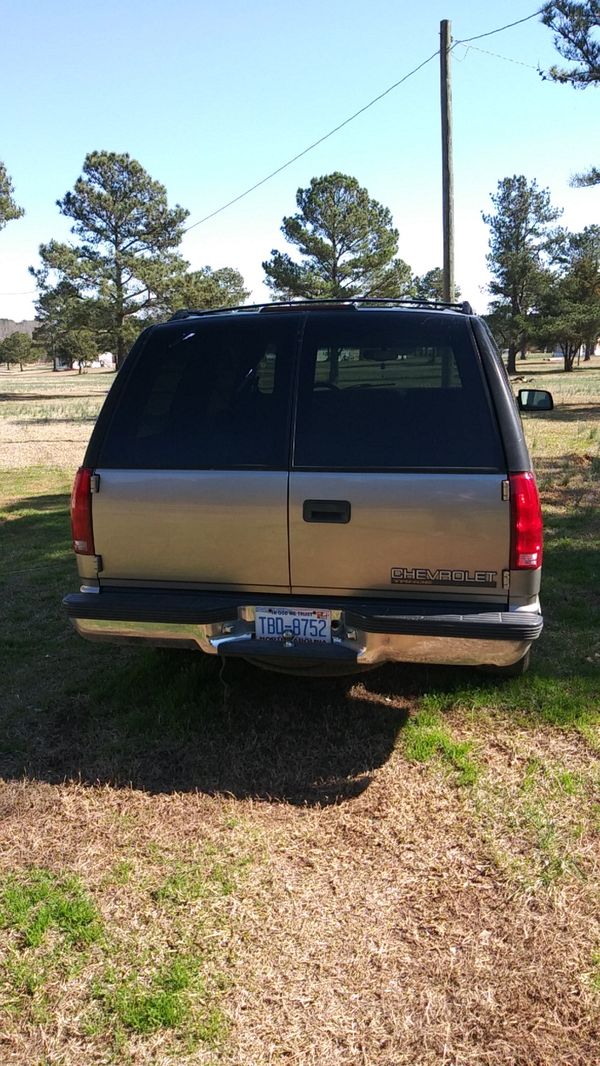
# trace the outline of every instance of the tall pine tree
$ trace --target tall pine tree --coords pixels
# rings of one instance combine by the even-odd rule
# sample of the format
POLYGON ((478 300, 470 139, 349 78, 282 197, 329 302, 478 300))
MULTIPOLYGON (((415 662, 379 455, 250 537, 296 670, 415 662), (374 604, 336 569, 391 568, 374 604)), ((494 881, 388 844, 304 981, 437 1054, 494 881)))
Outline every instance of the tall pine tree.
POLYGON ((496 212, 482 215, 484 221, 490 228, 488 266, 494 278, 488 287, 495 298, 491 311, 502 318, 509 351, 508 371, 513 374, 516 369, 516 352, 524 345, 527 329, 527 315, 533 310, 547 280, 546 261, 553 234, 551 224, 558 219, 562 211, 551 206, 549 190, 539 188, 535 180, 529 182, 524 175, 501 179, 496 192, 490 196, 496 212))
POLYGON ((72 232, 77 241, 71 244, 52 241, 40 247, 41 268, 32 270, 43 295, 62 282, 68 281, 82 298, 91 298, 94 305, 95 324, 105 335, 106 347, 113 346, 118 368, 136 331, 131 329, 130 320, 158 304, 187 266, 177 251, 183 235, 183 224, 189 212, 178 205, 169 209, 165 187, 150 176, 139 163, 128 155, 102 151, 87 154, 82 173, 75 185, 57 204, 62 214, 73 220, 72 232))
POLYGON ((354 177, 336 172, 312 180, 309 187, 296 192, 297 214, 283 218, 281 229, 288 242, 296 247, 302 258, 298 263, 287 254, 273 249, 271 259, 263 263, 268 285, 278 296, 337 299, 354 296, 379 297, 397 297, 406 294, 412 287, 411 271, 407 264, 397 257, 398 233, 393 224, 390 211, 372 198, 354 177))

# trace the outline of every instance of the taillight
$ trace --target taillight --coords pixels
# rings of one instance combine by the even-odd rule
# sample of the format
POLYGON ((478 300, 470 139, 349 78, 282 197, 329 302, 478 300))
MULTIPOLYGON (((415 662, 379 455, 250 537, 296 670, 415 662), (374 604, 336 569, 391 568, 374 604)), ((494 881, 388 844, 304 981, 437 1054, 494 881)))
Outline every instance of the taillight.
POLYGON ((87 555, 95 555, 92 525, 91 496, 91 485, 92 469, 81 467, 76 474, 71 497, 71 522, 73 546, 76 553, 87 555))
POLYGON ((527 570, 540 568, 542 562, 543 528, 539 496, 534 475, 530 472, 523 472, 509 475, 510 485, 511 529, 511 554, 510 569, 527 570))

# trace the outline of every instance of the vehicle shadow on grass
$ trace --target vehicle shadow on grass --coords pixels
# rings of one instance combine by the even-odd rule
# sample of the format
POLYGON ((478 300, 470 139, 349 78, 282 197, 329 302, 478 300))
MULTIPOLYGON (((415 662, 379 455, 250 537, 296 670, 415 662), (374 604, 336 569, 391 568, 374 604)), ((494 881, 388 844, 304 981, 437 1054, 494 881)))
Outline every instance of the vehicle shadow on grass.
MULTIPOLYGON (((552 518, 553 535, 549 537, 546 589, 549 655, 542 651, 530 676, 506 685, 467 669, 392 665, 355 677, 333 680, 287 677, 267 672, 239 661, 223 662, 199 653, 152 650, 85 643, 73 632, 61 609, 61 595, 76 583, 71 558, 52 561, 46 553, 47 574, 18 574, 5 585, 4 605, 7 652, 2 660, 5 679, 0 697, 0 773, 7 779, 31 778, 52 783, 75 780, 91 785, 130 786, 153 793, 194 792, 311 806, 338 804, 361 794, 392 754, 412 709, 426 693, 438 701, 442 712, 464 698, 474 706, 494 706, 499 692, 504 706, 524 707, 528 699, 534 711, 561 682, 560 699, 566 698, 571 681, 560 682, 573 670, 591 672, 587 659, 594 606, 589 521, 586 515, 552 518), (568 650, 568 661, 559 660, 558 645, 568 650)), ((38 512, 11 521, 20 528, 21 557, 14 556, 15 565, 43 558, 33 551, 63 552, 69 532, 57 497, 36 498, 38 512)))
POLYGON ((457 706, 529 715, 534 729, 545 719, 568 722, 590 702, 595 685, 592 676, 580 678, 586 689, 572 691, 574 679, 566 671, 561 678, 550 663, 538 660, 526 678, 503 682, 470 669, 389 665, 357 678, 329 680, 286 677, 263 671, 237 660, 224 664, 198 653, 125 650, 84 648, 83 657, 88 666, 88 680, 81 676, 69 685, 69 691, 56 693, 45 708, 24 708, 11 744, 0 735, 0 772, 6 778, 30 778, 56 784, 72 779, 85 784, 138 789, 153 794, 192 792, 312 807, 348 802, 362 794, 392 755, 410 718, 425 694, 442 719, 457 706), (567 710, 572 693, 577 702, 572 714, 567 710), (544 700, 554 719, 545 713, 544 700))
POLYGON ((53 511, 61 513, 63 517, 63 521, 68 523, 69 495, 63 492, 40 494, 32 496, 25 496, 4 505, 2 509, 8 514, 32 511, 36 513, 41 512, 53 511))
POLYGON ((80 641, 76 651, 79 677, 51 697, 45 709, 24 707, 0 732, 0 772, 6 778, 28 777, 53 783, 71 779, 94 785, 99 783, 160 793, 196 791, 235 797, 285 801, 297 805, 329 805, 357 796, 368 787, 375 771, 389 759, 408 716, 408 700, 392 701, 353 678, 331 680, 296 678, 268 673, 237 660, 224 663, 200 653, 119 648, 95 648, 80 641), (88 679, 80 673, 82 660, 88 667, 88 679))
POLYGON ((31 567, 39 570, 55 566, 58 558, 71 557, 68 508, 69 496, 61 492, 25 497, 0 505, 0 583, 15 572, 31 567))
MULTIPOLYGON (((6 779, 30 778, 56 784, 71 779, 90 785, 107 784, 113 787, 131 787, 152 793, 197 792, 306 806, 325 806, 351 800, 367 790, 378 770, 388 762, 414 709, 425 692, 439 699, 442 713, 465 695, 480 706, 489 706, 502 683, 469 669, 392 665, 352 678, 329 680, 280 676, 236 660, 225 663, 199 653, 88 645, 67 630, 54 660, 69 680, 56 687, 45 703, 22 692, 18 704, 0 727, 0 774, 6 779)), ((520 687, 512 694, 519 706, 520 687)))
POLYGON ((90 644, 75 635, 61 607, 62 595, 78 584, 69 547, 67 496, 50 493, 18 500, 4 508, 9 520, 0 525, 0 552, 3 556, 5 648, 0 654, 0 670, 6 679, 0 694, 0 775, 13 779, 25 776, 54 783, 69 779, 134 787, 153 792, 198 791, 285 801, 296 804, 331 804, 359 794, 367 787, 376 769, 388 760, 407 717, 408 699, 390 699, 371 687, 370 674, 336 680, 287 677, 262 671, 243 662, 219 660, 202 654, 90 644))
POLYGON ((45 492, 12 501, 4 507, 5 521, 0 522, 0 584, 2 588, 3 641, 0 650, 0 774, 6 779, 30 778, 53 783, 76 779, 91 785, 101 783, 156 792, 192 791, 286 801, 300 805, 331 804, 360 794, 389 757, 408 714, 404 706, 393 705, 352 678, 330 681, 273 675, 241 662, 226 663, 202 654, 91 644, 76 636, 61 607, 62 595, 78 585, 69 540, 68 497, 63 493, 45 492))

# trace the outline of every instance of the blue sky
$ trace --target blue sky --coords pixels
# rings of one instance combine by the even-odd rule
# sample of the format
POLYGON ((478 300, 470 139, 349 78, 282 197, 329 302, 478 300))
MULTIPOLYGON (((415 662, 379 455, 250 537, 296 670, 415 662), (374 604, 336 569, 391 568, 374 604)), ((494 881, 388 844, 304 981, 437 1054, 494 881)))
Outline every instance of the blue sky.
MULTIPOLYGON (((68 221, 61 217, 54 202, 73 186, 88 150, 127 151, 168 188, 169 199, 190 209, 192 223, 243 191, 351 114, 437 49, 440 19, 451 18, 454 39, 471 37, 534 12, 536 1, 507 0, 499 6, 460 0, 414 4, 399 0, 308 0, 292 4, 263 0, 253 3, 138 0, 53 0, 6 0, 3 12, 3 60, 0 72, 0 156, 12 176, 17 200, 28 213, 0 232, 0 317, 32 317, 33 295, 6 295, 33 289, 28 270, 42 241, 68 238, 68 221)), ((551 33, 535 19, 453 51, 457 279, 463 293, 480 310, 485 309, 487 231, 480 212, 490 208, 489 194, 506 174, 522 173, 550 188, 555 203, 565 208, 563 222, 574 230, 600 220, 600 189, 572 190, 568 176, 597 162, 600 92, 591 88, 584 92, 542 81, 535 69, 557 61, 551 33)), ((441 262, 441 193, 438 59, 359 118, 247 198, 189 233, 182 248, 193 267, 230 265, 242 270, 254 299, 266 298, 260 262, 285 244, 279 230, 283 215, 295 211, 295 191, 315 176, 339 170, 355 175, 373 196, 390 208, 400 235, 400 253, 419 274, 441 262)))

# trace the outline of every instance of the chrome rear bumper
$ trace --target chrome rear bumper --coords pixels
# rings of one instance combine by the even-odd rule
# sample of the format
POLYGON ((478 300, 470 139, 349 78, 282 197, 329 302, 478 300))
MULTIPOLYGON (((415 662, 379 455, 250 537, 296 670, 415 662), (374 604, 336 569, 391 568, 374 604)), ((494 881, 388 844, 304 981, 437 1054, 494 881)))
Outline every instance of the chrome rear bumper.
POLYGON ((97 593, 85 592, 68 596, 62 601, 78 633, 90 641, 145 642, 152 645, 198 649, 210 654, 281 660, 306 658, 370 665, 394 661, 473 666, 480 665, 508 666, 521 659, 542 630, 542 615, 536 610, 502 611, 480 604, 434 603, 413 603, 397 600, 362 600, 346 598, 334 604, 324 597, 258 597, 244 592, 243 597, 292 605, 328 607, 332 613, 332 639, 329 644, 300 643, 293 639, 258 640, 255 636, 255 608, 240 601, 240 595, 118 590, 97 593))

